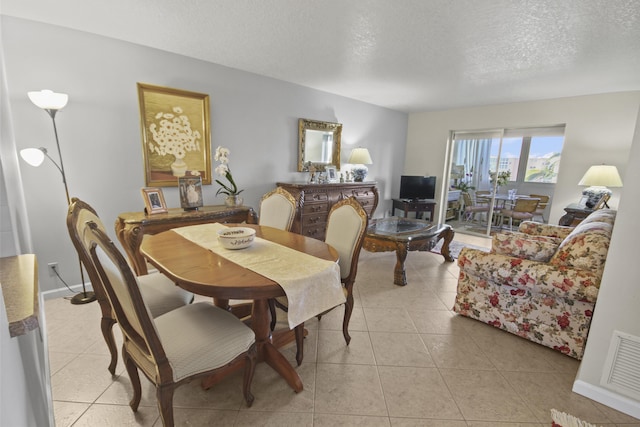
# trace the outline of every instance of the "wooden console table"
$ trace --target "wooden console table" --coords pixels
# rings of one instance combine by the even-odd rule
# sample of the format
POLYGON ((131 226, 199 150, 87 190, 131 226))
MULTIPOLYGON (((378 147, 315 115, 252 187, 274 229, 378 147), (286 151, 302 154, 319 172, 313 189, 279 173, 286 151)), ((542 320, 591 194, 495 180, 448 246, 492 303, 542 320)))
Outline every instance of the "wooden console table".
POLYGON ((566 213, 561 217, 559 221, 559 225, 564 226, 576 226, 591 213, 595 210, 591 209, 585 208, 577 204, 571 204, 564 208, 566 213))
POLYGON ((328 215, 331 208, 334 204, 343 199, 354 196, 363 207, 371 219, 378 203, 378 191, 375 182, 334 183, 318 184, 296 183, 284 183, 278 182, 277 186, 281 187, 291 193, 297 202, 297 208, 292 228, 293 232, 321 240, 325 238, 328 215))
POLYGON ((137 275, 143 275, 148 273, 146 261, 140 253, 139 249, 145 234, 156 234, 174 228, 213 222, 228 223, 240 223, 245 222, 253 224, 257 223, 257 215, 251 207, 243 206, 230 208, 222 205, 200 207, 198 210, 186 211, 180 208, 171 208, 165 213, 148 215, 143 212, 131 212, 119 214, 115 224, 115 230, 118 238, 128 256, 137 275))
POLYGON ((404 217, 406 218, 409 212, 416 212, 416 218, 421 218, 423 212, 428 211, 430 214, 429 221, 433 222, 435 217, 434 218, 435 211, 436 201, 432 199, 415 200, 401 199, 392 199, 393 204, 392 211, 392 216, 395 216, 395 210, 399 209, 404 211, 404 217))

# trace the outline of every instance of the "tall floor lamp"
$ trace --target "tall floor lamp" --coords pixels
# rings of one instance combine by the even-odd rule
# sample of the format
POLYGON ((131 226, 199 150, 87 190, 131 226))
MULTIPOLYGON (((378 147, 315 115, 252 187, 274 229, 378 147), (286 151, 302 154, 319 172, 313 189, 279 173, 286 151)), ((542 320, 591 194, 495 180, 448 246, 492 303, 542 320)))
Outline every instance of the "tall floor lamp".
MULTIPOLYGON (((61 109, 65 107, 68 101, 68 94, 56 93, 49 90, 27 92, 29 99, 38 107, 46 111, 52 119, 55 138, 59 159, 59 164, 48 154, 47 149, 43 147, 37 148, 29 148, 21 150, 21 157, 29 164, 35 167, 39 166, 43 163, 45 156, 52 162, 61 173, 68 207, 71 203, 58 136, 55 118, 56 113, 61 109)), ((81 261, 79 258, 79 265, 82 284, 82 292, 75 295, 71 298, 71 304, 82 304, 89 303, 96 300, 95 292, 87 291, 85 285, 84 274, 81 261)))

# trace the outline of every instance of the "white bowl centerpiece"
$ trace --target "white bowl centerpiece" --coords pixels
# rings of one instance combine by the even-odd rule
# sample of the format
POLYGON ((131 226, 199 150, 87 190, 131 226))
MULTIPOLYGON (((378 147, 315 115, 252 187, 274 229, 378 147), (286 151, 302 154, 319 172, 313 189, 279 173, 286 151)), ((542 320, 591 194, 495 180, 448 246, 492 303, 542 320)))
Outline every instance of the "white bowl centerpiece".
POLYGON ((231 227, 218 231, 218 239, 222 246, 227 249, 241 249, 249 247, 254 240, 256 231, 252 228, 246 227, 231 227))

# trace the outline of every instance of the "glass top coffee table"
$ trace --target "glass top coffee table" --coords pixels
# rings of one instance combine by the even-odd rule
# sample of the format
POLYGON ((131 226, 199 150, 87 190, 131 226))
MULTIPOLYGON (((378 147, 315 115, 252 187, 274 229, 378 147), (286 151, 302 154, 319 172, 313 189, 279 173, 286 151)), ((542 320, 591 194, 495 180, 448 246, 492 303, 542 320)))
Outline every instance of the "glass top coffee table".
POLYGON ((364 239, 363 248, 368 251, 375 252, 396 251, 397 260, 394 271, 394 284, 402 286, 407 285, 404 265, 408 251, 429 251, 434 248, 439 240, 443 239, 441 253, 446 261, 450 262, 454 261, 449 252, 449 244, 453 239, 455 234, 451 226, 444 224, 434 224, 430 222, 411 218, 391 217, 371 220, 364 239))

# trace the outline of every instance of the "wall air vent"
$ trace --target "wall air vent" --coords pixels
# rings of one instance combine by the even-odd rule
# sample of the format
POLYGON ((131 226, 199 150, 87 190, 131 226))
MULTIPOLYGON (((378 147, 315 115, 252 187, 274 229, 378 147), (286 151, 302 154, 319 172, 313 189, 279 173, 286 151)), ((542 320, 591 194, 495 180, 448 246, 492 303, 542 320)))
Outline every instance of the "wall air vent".
POLYGON ((611 390, 636 400, 640 400, 640 337, 633 336, 619 331, 614 331, 611 342, 601 381, 601 385, 611 390))

